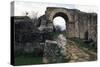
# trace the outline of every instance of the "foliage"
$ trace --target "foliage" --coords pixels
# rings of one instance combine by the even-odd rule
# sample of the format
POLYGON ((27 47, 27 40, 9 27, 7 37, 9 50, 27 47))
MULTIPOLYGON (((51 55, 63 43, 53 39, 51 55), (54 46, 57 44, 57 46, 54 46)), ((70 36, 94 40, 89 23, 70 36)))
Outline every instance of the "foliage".
POLYGON ((20 56, 15 58, 15 63, 16 61, 15 65, 24 65, 37 64, 41 64, 42 62, 42 57, 30 57, 24 56, 20 56))
POLYGON ((17 51, 19 52, 15 52, 15 63, 16 61, 15 65, 24 65, 37 64, 41 64, 42 62, 43 53, 39 53, 35 51, 34 51, 30 53, 23 52, 21 51, 17 51))
POLYGON ((67 38, 69 39, 77 43, 75 44, 78 45, 78 46, 83 48, 84 47, 90 50, 97 52, 97 43, 92 41, 93 42, 84 42, 84 40, 79 38, 74 38, 76 37, 72 38, 67 38))

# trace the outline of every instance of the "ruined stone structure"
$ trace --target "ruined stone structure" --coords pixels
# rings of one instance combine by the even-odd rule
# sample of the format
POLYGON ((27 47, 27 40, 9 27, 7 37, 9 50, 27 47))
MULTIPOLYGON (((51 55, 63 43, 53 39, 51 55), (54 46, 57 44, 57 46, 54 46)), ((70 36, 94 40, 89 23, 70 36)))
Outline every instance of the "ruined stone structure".
POLYGON ((82 39, 87 39, 87 40, 91 39, 95 41, 96 43, 97 39, 97 35, 96 37, 97 33, 97 14, 95 13, 87 13, 80 11, 76 9, 70 9, 55 7, 48 7, 45 12, 45 14, 47 21, 48 25, 51 24, 49 25, 54 25, 52 23, 54 18, 58 16, 60 16, 64 18, 66 22, 66 28, 69 35, 67 36, 70 37, 78 37, 82 39))
MULTIPOLYGON (((64 18, 66 22, 66 32, 69 34, 65 34, 69 37, 67 38, 76 37, 82 39, 86 41, 92 41, 96 42, 97 40, 97 35, 96 37, 97 33, 97 14, 95 13, 87 13, 80 11, 76 9, 68 9, 64 8, 52 7, 48 7, 45 12, 45 15, 41 16, 39 19, 41 20, 40 23, 41 24, 39 28, 40 28, 42 32, 44 30, 48 32, 48 33, 50 32, 54 32, 53 19, 58 16, 60 16, 64 18)), ((63 62, 61 61, 65 59, 67 60, 71 58, 69 57, 70 55, 67 51, 67 47, 66 49, 67 44, 66 39, 62 37, 61 36, 59 40, 59 37, 56 45, 54 42, 55 45, 55 49, 52 49, 54 45, 52 44, 54 43, 45 44, 45 46, 44 50, 47 50, 45 51, 44 51, 44 55, 43 59, 44 63, 53 62, 63 62), (59 51, 60 49, 61 54, 61 59, 55 55, 58 54, 54 52, 56 51, 57 50, 59 51), (58 46, 59 48, 59 44, 61 46, 59 50, 58 48, 56 48, 58 46), (66 43, 62 42, 65 40, 66 43), (49 56, 49 54, 51 55, 53 56, 49 56), (49 47, 49 48, 47 47, 48 45, 49 47), (56 59, 59 58, 58 60, 56 59), (52 50, 53 52, 51 52, 52 50)), ((60 36, 59 34, 58 36, 60 36)))
POLYGON ((16 17, 14 18, 15 26, 15 32, 14 30, 15 36, 15 46, 14 44, 15 51, 23 51, 27 53, 35 51, 39 53, 44 52, 42 53, 43 61, 44 63, 48 63, 51 62, 49 63, 58 62, 64 62, 64 60, 68 60, 69 58, 69 54, 68 54, 66 46, 67 46, 67 41, 66 36, 65 38, 62 34, 58 35, 57 39, 53 37, 52 33, 56 32, 54 30, 53 19, 58 16, 60 16, 64 18, 66 22, 66 31, 68 34, 69 35, 65 34, 69 37, 67 38, 76 37, 77 37, 81 39, 87 40, 87 41, 91 40, 95 42, 97 41, 97 14, 95 13, 87 13, 80 11, 76 9, 71 9, 56 7, 47 7, 47 8, 44 15, 43 15, 37 19, 34 20, 37 20, 33 22, 30 18, 26 16, 24 17, 16 17))

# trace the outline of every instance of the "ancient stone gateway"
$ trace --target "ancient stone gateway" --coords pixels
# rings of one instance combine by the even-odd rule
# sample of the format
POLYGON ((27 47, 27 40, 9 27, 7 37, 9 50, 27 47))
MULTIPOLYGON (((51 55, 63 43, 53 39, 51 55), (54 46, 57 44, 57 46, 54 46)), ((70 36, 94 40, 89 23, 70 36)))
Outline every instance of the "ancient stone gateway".
POLYGON ((48 20, 50 20, 52 22, 55 17, 59 16, 63 17, 67 22, 69 20, 70 23, 72 20, 70 13, 64 8, 56 8, 52 7, 54 8, 50 7, 52 8, 47 8, 46 15, 47 17, 48 15, 48 20))
POLYGON ((87 13, 80 11, 76 9, 70 9, 58 7, 47 7, 46 12, 45 10, 45 14, 48 25, 54 25, 52 23, 54 18, 58 16, 60 16, 64 18, 66 22, 66 28, 68 33, 68 37, 78 37, 82 39, 86 39, 85 38, 94 40, 96 43, 97 38, 96 40, 97 36, 96 37, 97 31, 97 29, 96 31, 97 27, 97 14, 95 13, 87 13), (87 35, 85 34, 88 33, 87 35))
MULTIPOLYGON (((24 16, 26 17, 21 16, 23 17, 15 17, 14 19, 16 30, 15 29, 16 33, 16 37, 15 42, 16 40, 15 49, 16 47, 15 51, 18 51, 23 49, 23 53, 24 52, 28 53, 33 51, 36 50, 38 54, 39 53, 42 52, 41 57, 45 58, 43 59, 44 63, 61 62, 65 62, 66 59, 65 57, 67 53, 67 56, 68 54, 69 53, 65 51, 67 50, 65 47, 67 40, 61 33, 60 37, 59 35, 57 41, 52 38, 53 37, 51 33, 55 31, 52 30, 54 29, 53 22, 54 18, 58 16, 60 16, 64 18, 66 22, 66 27, 68 34, 68 38, 75 37, 85 40, 94 40, 92 41, 97 42, 97 14, 95 13, 88 13, 80 11, 76 9, 70 9, 58 7, 47 7, 46 12, 45 10, 45 14, 38 18, 38 20, 34 23, 32 23, 32 20, 28 17, 24 16), (63 51, 60 49, 64 49, 63 51), (21 28, 18 27, 21 26, 21 28), (61 60, 64 59, 65 59, 65 60, 61 60), (24 33, 24 37, 23 35, 24 33), (63 41, 63 45, 62 43, 63 41), (33 28, 30 28, 31 27, 33 28)), ((66 57, 68 58, 70 57, 66 57)))
MULTIPOLYGON (((68 9, 65 8, 57 8, 57 7, 48 7, 47 10, 46 10, 45 15, 46 15, 48 21, 49 20, 49 22, 51 22, 52 24, 53 20, 55 17, 60 16, 63 17, 66 22, 66 29, 67 29, 67 33, 69 30, 68 29, 69 27, 72 28, 74 26, 74 23, 73 23, 74 19, 73 19, 73 16, 71 16, 71 14, 70 14, 71 12, 70 13, 68 9), (70 24, 70 25, 69 25, 70 24), (71 27, 70 26, 71 26, 71 27)), ((70 30, 73 30, 73 31, 70 32, 68 33, 73 33, 74 31, 73 29, 70 29, 70 30)), ((73 35, 69 35, 70 37, 74 36, 74 34, 73 35)))
MULTIPOLYGON (((80 11, 76 9, 70 9, 58 7, 47 7, 46 11, 45 12, 45 18, 42 19, 46 20, 46 24, 44 25, 47 29, 48 28, 54 29, 53 25, 53 21, 55 17, 60 16, 64 18, 66 22, 66 27, 68 34, 67 36, 69 37, 67 38, 76 37, 89 41, 87 40, 92 40, 96 42, 97 40, 97 35, 96 37, 97 33, 97 29, 96 31, 97 27, 97 14, 95 13, 87 13, 80 11)), ((55 49, 57 48, 52 49, 53 44, 55 44, 55 48, 56 47, 60 45, 56 43, 53 43, 53 41, 50 41, 46 43, 44 49, 45 50, 44 53, 44 60, 45 64, 47 62, 48 64, 49 60, 50 60, 54 62, 55 60, 55 62, 59 62, 63 61, 61 59, 60 61, 55 58, 57 57, 56 54, 58 54, 54 52, 57 50, 59 51, 59 48, 55 49), (54 56, 50 56, 54 58, 53 59, 49 57, 48 58, 49 53, 54 56), (48 49, 51 48, 50 50, 48 49), (53 53, 52 51, 53 49, 53 53), (50 47, 47 47, 48 46, 50 47)), ((60 40, 57 41, 59 42, 62 40, 58 41, 60 40)), ((41 23, 43 23, 42 21, 41 23)), ((64 50, 66 50, 65 48, 64 50)))
MULTIPOLYGON (((64 62, 69 60, 69 55, 66 49, 66 46, 67 42, 65 41, 67 41, 65 37, 61 34, 62 35, 58 35, 58 39, 54 42, 56 42, 56 44, 52 42, 54 41, 50 41, 45 43, 44 52, 43 62, 46 63, 52 62, 50 63, 55 62, 64 62)), ((45 14, 47 22, 47 26, 54 25, 53 24, 53 19, 58 16, 60 16, 64 18, 66 22, 66 30, 68 28, 68 24, 71 24, 69 23, 74 24, 72 23, 73 19, 71 17, 70 13, 64 8, 59 8, 61 9, 57 8, 55 10, 55 7, 53 11, 53 8, 48 9, 47 7, 47 10, 45 14)), ((54 26, 50 26, 52 27, 54 26)))

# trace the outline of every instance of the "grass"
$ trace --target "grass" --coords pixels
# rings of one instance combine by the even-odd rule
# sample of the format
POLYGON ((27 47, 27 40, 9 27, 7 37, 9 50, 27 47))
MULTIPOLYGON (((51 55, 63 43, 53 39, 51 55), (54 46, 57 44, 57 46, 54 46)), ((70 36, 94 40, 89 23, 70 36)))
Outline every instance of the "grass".
MULTIPOLYGON (((18 51, 17 53, 16 51, 15 64, 16 65, 26 65, 39 64, 43 64, 42 57, 41 53, 40 55, 37 55, 37 54, 33 52, 29 54, 28 52, 28 54, 21 52, 23 51, 18 51)), ((87 43, 84 42, 83 39, 77 38, 68 38, 68 39, 73 41, 77 44, 76 45, 82 48, 85 48, 83 47, 90 49, 88 50, 92 50, 96 52, 97 51, 97 47, 93 45, 97 45, 95 42, 87 43)), ((53 32, 55 33, 50 33, 50 35, 52 35, 54 39, 56 39, 58 35, 62 33, 65 37, 67 37, 66 32, 53 32)), ((62 61, 62 63, 63 63, 63 62, 62 61)))
POLYGON ((61 31, 63 32, 56 31, 58 32, 54 32, 52 33, 53 39, 58 39, 56 38, 60 35, 58 34, 63 34, 66 38, 68 35, 69 34, 65 32, 67 31, 61 31))
POLYGON ((82 40, 84 39, 76 38, 67 38, 75 42, 77 46, 81 47, 82 49, 84 47, 89 49, 90 50, 95 51, 93 52, 97 52, 97 46, 95 45, 98 45, 94 42, 87 43, 82 40))
POLYGON ((15 65, 27 65, 38 64, 42 64, 42 57, 33 57, 23 56, 19 56, 15 58, 15 65))
POLYGON ((42 60, 42 54, 35 53, 34 51, 30 53, 26 53, 21 51, 19 51, 15 53, 15 65, 27 65, 38 64, 42 64, 43 63, 42 60))

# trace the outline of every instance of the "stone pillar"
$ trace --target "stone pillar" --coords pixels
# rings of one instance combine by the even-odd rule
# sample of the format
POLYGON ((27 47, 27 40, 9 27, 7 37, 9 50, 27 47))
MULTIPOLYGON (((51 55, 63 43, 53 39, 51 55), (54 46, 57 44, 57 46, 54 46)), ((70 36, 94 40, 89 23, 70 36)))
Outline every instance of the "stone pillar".
POLYGON ((68 28, 67 26, 68 32, 68 37, 75 37, 75 23, 73 22, 68 22, 68 26, 67 24, 68 28))
POLYGON ((91 18, 91 29, 90 27, 91 31, 91 39, 96 42, 97 36, 96 37, 97 33, 97 24, 96 20, 97 20, 96 16, 92 15, 91 18))
POLYGON ((81 39, 84 39, 84 15, 85 14, 79 13, 78 17, 80 18, 78 18, 79 24, 79 35, 81 39))
POLYGON ((86 14, 84 14, 83 21, 84 25, 83 36, 84 36, 83 39, 88 40, 88 15, 86 14))
POLYGON ((60 63, 60 62, 67 62, 69 57, 67 56, 68 54, 67 54, 67 51, 65 45, 66 45, 66 41, 65 41, 66 39, 64 41, 62 41, 63 39, 61 40, 61 37, 60 36, 58 36, 58 39, 57 42, 56 41, 46 40, 46 42, 45 42, 45 46, 44 46, 43 63, 57 63, 57 62, 60 63), (61 40, 60 42, 59 40, 61 40), (59 41, 59 42, 58 41, 59 41))
POLYGON ((89 13, 88 18, 88 40, 91 39, 91 15, 89 13))
POLYGON ((46 40, 44 48, 43 61, 43 63, 53 63, 58 61, 56 60, 60 58, 58 58, 59 54, 59 47, 57 46, 57 42, 56 41, 46 40))
POLYGON ((75 18, 75 37, 79 37, 79 23, 78 18, 78 14, 76 14, 74 20, 75 18))
POLYGON ((62 34, 60 34, 59 36, 58 34, 57 43, 58 47, 59 45, 61 56, 60 54, 61 60, 62 61, 68 61, 70 59, 70 55, 68 51, 67 46, 68 46, 66 37, 62 34))

